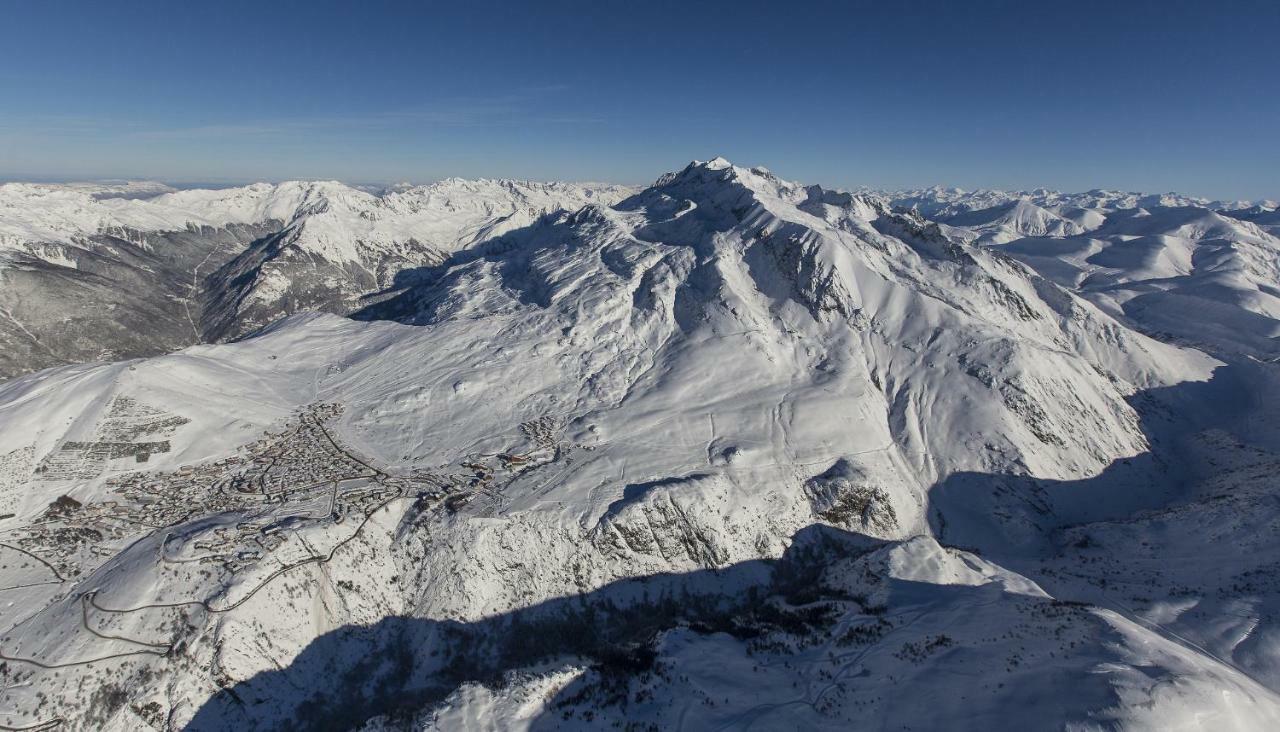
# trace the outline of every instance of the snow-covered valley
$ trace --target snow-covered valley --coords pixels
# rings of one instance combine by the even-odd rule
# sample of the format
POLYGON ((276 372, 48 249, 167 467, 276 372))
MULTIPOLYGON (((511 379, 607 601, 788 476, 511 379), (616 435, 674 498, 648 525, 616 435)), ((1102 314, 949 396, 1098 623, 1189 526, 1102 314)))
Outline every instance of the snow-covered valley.
POLYGON ((589 202, 611 203, 631 192, 622 187, 498 180, 446 180, 425 186, 394 186, 375 193, 331 181, 260 184, 217 190, 173 190, 159 184, 2 184, 0 190, 0 376, 6 377, 65 363, 159 355, 187 345, 240 338, 292 312, 319 311, 346 314, 359 307, 361 299, 391 285, 400 270, 441 261, 450 253, 533 222, 540 216, 561 209, 576 209, 589 202))
POLYGON ((1107 192, 835 191, 716 160, 693 163, 645 188, 457 180, 372 193, 334 183, 263 184, 219 191, 11 184, 0 187, 0 369, 0 467, 0 728, 21 729, 901 729, 1273 729, 1280 725, 1280 584, 1276 576, 1280 435, 1280 231, 1274 205, 1107 192))

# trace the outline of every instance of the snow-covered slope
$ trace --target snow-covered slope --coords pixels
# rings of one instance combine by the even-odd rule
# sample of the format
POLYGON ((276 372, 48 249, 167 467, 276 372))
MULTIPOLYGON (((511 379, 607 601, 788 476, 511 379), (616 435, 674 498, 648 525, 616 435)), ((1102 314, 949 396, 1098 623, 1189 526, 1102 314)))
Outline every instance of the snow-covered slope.
POLYGON ((1191 207, 1122 210, 1108 214, 1104 223, 1086 234, 1073 236, 1030 235, 1025 238, 1007 238, 1000 249, 1028 263, 1057 282, 1078 291, 1104 309, 1130 321, 1151 335, 1224 353, 1242 352, 1273 360, 1280 355, 1280 239, 1258 225, 1206 209, 1191 207))
POLYGON ((538 217, 562 209, 575 210, 590 202, 612 203, 629 191, 617 186, 593 188, 557 183, 450 179, 431 185, 389 191, 379 196, 334 184, 314 185, 302 197, 294 215, 278 233, 259 241, 213 275, 206 296, 205 332, 213 339, 241 336, 296 311, 324 311, 344 314, 356 308, 360 298, 392 285, 397 275, 415 267, 439 264, 448 254, 534 222, 538 217))
POLYGON ((612 202, 629 192, 623 187, 481 179, 473 181, 454 178, 428 185, 393 188, 379 195, 334 181, 267 183, 220 189, 172 190, 158 184, 138 183, 120 185, 7 183, 0 185, 0 241, 11 248, 40 243, 73 244, 96 234, 124 230, 143 232, 179 231, 197 227, 221 228, 233 224, 256 224, 275 220, 287 225, 309 221, 309 235, 302 238, 309 252, 336 262, 361 256, 359 246, 375 246, 415 239, 449 251, 492 234, 495 223, 515 216, 508 229, 530 222, 538 213, 563 208, 575 209, 590 201, 612 202))
MULTIPOLYGON (((803 186, 719 159, 692 164, 632 196, 551 214, 534 193, 458 181, 380 196, 314 185, 279 234, 254 244, 250 294, 277 265, 288 287, 303 279, 293 254, 364 269, 366 250, 399 258, 402 230, 348 212, 407 217, 457 210, 459 220, 419 239, 434 252, 352 316, 292 315, 239 342, 197 346, 156 358, 48 370, 0 384, 0 590, 10 602, 0 615, 1 724, 120 729, 337 728, 590 728, 615 723, 671 728, 921 728, 944 716, 952 727, 1268 729, 1280 720, 1280 644, 1221 640, 1225 612, 1272 606, 1269 593, 1253 604, 1209 603, 1173 628, 1174 599, 1196 595, 1204 564, 1123 595, 1098 591, 1094 546, 1134 557, 1173 520, 1194 531, 1223 488, 1204 484, 1212 456, 1230 454, 1244 481, 1280 449, 1273 399, 1274 365, 1157 341, 1129 327, 1130 315, 1078 294, 1079 281, 1030 267, 962 225, 937 225, 878 196, 803 186), (482 233, 458 222, 498 221, 482 233)), ((1256 527, 1218 511, 1206 517, 1227 542, 1256 527)), ((996 219, 1019 226, 1056 220, 1017 202, 996 219)), ((1137 209, 1063 240, 1138 225, 1137 209)), ((1222 218, 1212 212, 1177 225, 1205 240, 1222 218)), ((1234 558, 1226 573, 1263 572, 1262 558, 1234 558)), ((1253 484, 1248 507, 1274 515, 1263 486, 1253 484)))
MULTIPOLYGON (((1103 210, 1180 206, 1233 210, 1244 209, 1256 204, 1246 201, 1212 200, 1175 193, 1149 194, 1098 189, 1077 193, 1062 192, 1043 188, 1027 191, 1012 191, 985 189, 970 191, 957 188, 934 187, 925 189, 905 190, 879 193, 897 206, 915 209, 931 219, 944 220, 963 213, 991 209, 1025 200, 1039 207, 1059 211, 1076 209, 1103 210)), ((1259 201, 1257 205, 1266 205, 1273 202, 1259 201)))
POLYGON ((1057 283, 1082 294, 1103 309, 1155 337, 1205 348, 1215 353, 1246 353, 1271 360, 1280 354, 1280 240, 1273 202, 1214 202, 1172 194, 1153 196, 1097 191, 1070 195, 1044 190, 1014 193, 995 191, 962 192, 953 188, 888 194, 894 205, 912 209, 938 223, 950 237, 1001 248, 1057 283))
POLYGON ((402 187, 377 195, 336 182, 291 182, 212 190, 174 190, 154 184, 3 184, 0 192, 0 377, 69 362, 153 355, 198 342, 240 336, 299 309, 350 312, 362 297, 390 285, 396 271, 438 261, 444 254, 529 223, 545 213, 597 201, 610 204, 630 191, 619 187, 494 180, 449 180, 426 186, 402 187))

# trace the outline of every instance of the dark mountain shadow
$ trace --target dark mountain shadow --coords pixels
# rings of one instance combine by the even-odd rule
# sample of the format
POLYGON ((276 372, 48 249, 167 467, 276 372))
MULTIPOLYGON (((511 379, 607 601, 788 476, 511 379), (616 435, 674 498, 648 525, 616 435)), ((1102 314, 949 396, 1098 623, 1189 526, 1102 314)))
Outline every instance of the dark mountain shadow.
MULTIPOLYGON (((798 532, 781 559, 748 561, 718 569, 621 580, 584 594, 557 598, 473 622, 389 616, 370 626, 345 626, 316 638, 287 667, 266 671, 222 689, 200 708, 187 729, 350 729, 381 715, 403 720, 439 701, 469 682, 501 687, 506 673, 560 663, 591 663, 601 677, 620 680, 650 673, 657 657, 652 643, 661 632, 679 627, 749 638, 760 629, 740 624, 740 618, 765 611, 768 597, 797 597, 797 605, 815 600, 821 570, 836 557, 858 555, 888 543, 815 524, 798 532)), ((1055 529, 1074 523, 1124 516, 1186 497, 1186 489, 1197 476, 1190 448, 1197 433, 1218 428, 1246 443, 1272 448, 1280 444, 1280 426, 1259 421, 1261 394, 1280 394, 1280 374, 1274 365, 1245 361, 1219 367, 1209 380, 1150 390, 1131 397, 1152 448, 1149 453, 1117 461, 1093 478, 1071 481, 1044 481, 1020 476, 960 473, 940 482, 930 492, 929 522, 941 542, 982 553, 998 563, 1016 568, 1044 555, 1055 529)), ((943 602, 955 593, 990 592, 979 588, 929 585, 927 595, 943 602)), ((556 698, 565 700, 582 689, 571 685, 556 698)), ((551 712, 537 722, 554 726, 551 712)))
MULTIPOLYGON (((358 321, 389 320, 411 325, 426 325, 436 322, 451 293, 450 286, 475 266, 488 267, 497 276, 502 289, 522 304, 549 307, 552 289, 535 261, 542 252, 555 247, 580 248, 589 237, 583 233, 613 225, 601 206, 592 204, 573 212, 560 210, 546 214, 533 223, 449 256, 437 265, 405 269, 397 273, 390 287, 364 297, 365 306, 347 316, 358 321)), ((687 243, 705 258, 713 255, 707 234, 740 225, 754 204, 751 192, 741 185, 713 184, 709 193, 678 176, 671 183, 658 185, 628 198, 610 207, 616 211, 633 212, 645 209, 650 215, 650 222, 628 233, 642 242, 687 243)), ((700 261, 687 276, 675 307, 680 325, 689 330, 697 322, 689 301, 703 302, 721 286, 713 268, 700 261)), ((604 266, 622 277, 628 277, 630 264, 606 248, 599 251, 604 266)), ((690 166, 684 173, 698 175, 696 166, 690 166)))
MULTIPOLYGON (((849 728, 855 730, 947 730, 951 732, 985 732, 1010 729, 1058 729, 1088 715, 1083 710, 1106 710, 1124 703, 1109 679, 1095 669, 1101 654, 1081 647, 1077 663, 1040 663, 1024 678, 1007 675, 1005 653, 970 645, 976 637, 1025 623, 1028 617, 1054 617, 1066 620, 1041 627, 1060 633, 1069 623, 1088 628, 1100 650, 1124 642, 1122 636, 1079 604, 1010 593, 1001 583, 941 584, 896 578, 890 580, 893 609, 916 617, 949 618, 943 625, 965 651, 917 668, 905 663, 888 676, 903 702, 872 710, 849 728), (957 676, 981 674, 984 667, 1005 673, 1005 679, 983 699, 953 681, 957 676), (1033 709, 1038 723, 1030 727, 1011 721, 1011 710, 1033 709), (937 707, 930 722, 921 726, 920 702, 937 707), (963 712, 949 716, 945 710, 955 704, 963 712), (1036 693, 1040 689, 1055 689, 1058 693, 1036 693)), ((577 677, 544 702, 538 715, 530 720, 529 730, 594 729, 652 730, 656 729, 781 730, 831 729, 836 721, 812 699, 795 699, 779 703, 752 698, 757 685, 769 682, 749 672, 740 677, 743 694, 721 705, 703 685, 708 676, 679 666, 686 656, 647 668, 601 663, 577 677), (713 728, 683 719, 668 727, 634 721, 668 711, 667 700, 654 701, 652 688, 664 686, 699 706, 702 693, 720 717, 713 728)), ((745 614, 748 624, 739 627, 691 626, 700 635, 721 631, 734 637, 755 662, 766 664, 770 651, 750 651, 752 641, 777 628, 767 612, 745 614)), ((860 647, 859 656, 870 655, 878 647, 884 655, 903 659, 904 639, 939 637, 907 623, 860 647)), ((809 627, 786 628, 793 636, 824 640, 835 634, 830 620, 815 619, 809 627)), ((867 628, 894 616, 889 607, 864 605, 867 628)), ((857 676, 880 676, 867 679, 868 687, 884 680, 883 670, 865 667, 857 676)), ((778 652, 782 659, 795 652, 790 662, 798 674, 804 647, 778 652)), ((707 638, 709 653, 722 644, 707 638)), ((845 677, 847 684, 857 687, 862 679, 845 677)), ((813 596, 802 593, 794 599, 809 600, 813 596)))
POLYGON ((977 551, 1002 564, 1019 565, 1018 560, 1037 557, 1050 547, 1055 529, 1083 523, 1126 518, 1140 511, 1156 509, 1195 498, 1190 492, 1193 485, 1208 476, 1197 436, 1214 429, 1227 434, 1238 444, 1280 452, 1280 424, 1274 418, 1280 391, 1280 367, 1243 357, 1216 368, 1208 381, 1190 381, 1137 393, 1127 400, 1140 417, 1140 427, 1151 447, 1148 452, 1115 461, 1095 477, 1060 482, 1023 476, 963 472, 954 474, 929 489, 929 524, 939 541, 977 551))
POLYGON ((530 258, 549 241, 555 241, 557 236, 569 236, 568 230, 588 208, 574 214, 558 211, 544 215, 530 225, 516 229, 472 247, 452 253, 438 264, 403 269, 396 273, 389 288, 363 297, 364 306, 346 316, 354 320, 367 321, 389 320, 409 325, 425 325, 434 322, 440 306, 448 296, 451 277, 469 266, 486 264, 496 268, 502 278, 504 287, 515 294, 523 302, 545 304, 538 293, 546 291, 530 278, 530 258))
POLYGON ((611 502, 607 507, 601 518, 602 522, 616 517, 626 508, 641 501, 650 493, 656 489, 678 485, 713 477, 708 473, 695 473, 690 475, 664 478, 638 483, 625 484, 621 497, 611 502))
POLYGON ((198 710, 187 730, 270 729, 348 730, 380 715, 409 715, 443 699, 466 682, 500 685, 505 673, 553 661, 587 661, 608 672, 636 674, 652 666, 656 656, 650 645, 658 633, 683 625, 705 632, 727 631, 750 635, 751 629, 738 627, 736 617, 762 605, 769 596, 791 597, 798 602, 810 602, 823 566, 833 557, 858 555, 882 546, 885 542, 815 524, 796 533, 782 559, 749 561, 714 570, 648 576, 614 582, 589 593, 555 599, 474 622, 391 616, 369 626, 345 626, 316 638, 286 667, 261 673, 219 691, 198 710))

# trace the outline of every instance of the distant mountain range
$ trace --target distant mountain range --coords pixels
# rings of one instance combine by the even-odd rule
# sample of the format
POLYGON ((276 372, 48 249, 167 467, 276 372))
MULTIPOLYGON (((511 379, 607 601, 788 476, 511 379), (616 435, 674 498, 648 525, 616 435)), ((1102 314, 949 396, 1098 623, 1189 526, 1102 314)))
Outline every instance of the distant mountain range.
POLYGON ((611 203, 630 192, 627 188, 513 181, 449 179, 432 185, 396 188, 377 195, 334 182, 294 182, 221 189, 172 191, 159 184, 4 184, 0 192, 0 375, 12 375, 63 363, 154 355, 192 344, 238 337, 299 310, 346 313, 357 307, 360 298, 389 285, 401 269, 440 261, 448 253, 532 222, 543 214, 596 201, 611 203))

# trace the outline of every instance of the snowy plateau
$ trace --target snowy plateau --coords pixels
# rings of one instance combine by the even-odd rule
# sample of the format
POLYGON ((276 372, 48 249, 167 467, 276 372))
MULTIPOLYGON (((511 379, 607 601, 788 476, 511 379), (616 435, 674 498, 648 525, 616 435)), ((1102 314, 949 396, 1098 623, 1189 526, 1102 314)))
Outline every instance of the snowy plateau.
POLYGON ((843 191, 798 184, 717 158, 688 165, 644 188, 466 179, 369 191, 334 182, 298 182, 177 191, 158 184, 6 184, 0 187, 0 508, 0 729, 146 730, 405 729, 1280 730, 1280 217, 1275 202, 1234 202, 1108 191, 843 191))

